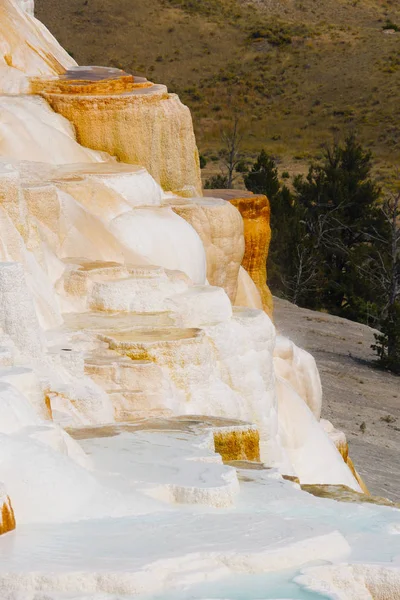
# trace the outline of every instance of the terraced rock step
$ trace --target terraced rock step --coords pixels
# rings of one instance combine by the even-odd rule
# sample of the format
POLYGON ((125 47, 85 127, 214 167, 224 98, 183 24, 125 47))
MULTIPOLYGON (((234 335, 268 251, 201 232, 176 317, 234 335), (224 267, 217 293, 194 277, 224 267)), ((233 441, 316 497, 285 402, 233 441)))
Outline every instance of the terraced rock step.
POLYGON ((159 329, 171 327, 173 325, 173 321, 170 315, 171 313, 167 311, 159 313, 136 313, 111 312, 107 313, 92 311, 81 313, 66 313, 64 317, 65 323, 65 329, 74 331, 85 330, 95 332, 108 332, 129 330, 137 328, 154 328, 159 329))
POLYGON ((127 93, 136 89, 144 88, 153 86, 154 85, 145 78, 141 77, 137 78, 132 75, 127 73, 122 70, 110 67, 92 66, 74 66, 61 73, 56 77, 48 79, 41 77, 32 78, 31 83, 31 87, 32 93, 71 94, 116 94, 127 93))
POLYGON ((98 383, 106 387, 111 391, 115 384, 115 389, 119 389, 122 384, 129 389, 143 389, 143 385, 156 389, 159 383, 155 377, 158 370, 159 370, 155 363, 149 360, 133 360, 116 353, 110 352, 105 353, 95 352, 90 353, 85 356, 85 372, 93 378, 98 383))
POLYGON ((51 107, 74 124, 79 142, 87 147, 114 155, 122 162, 143 165, 164 189, 188 197, 201 195, 201 181, 199 159, 194 136, 190 112, 174 94, 169 94, 167 88, 163 85, 127 80, 122 77, 115 80, 102 80, 84 85, 75 85, 70 80, 60 81, 55 86, 52 79, 48 90, 37 80, 33 81, 38 93, 42 94, 51 107), (128 119, 130 128, 125 127, 128 119), (148 143, 149 138, 153 140, 152 144, 148 143), (73 93, 68 93, 69 86, 73 93))
MULTIPOLYGON (((209 436, 206 445, 216 451, 225 463, 236 467, 235 460, 239 465, 242 460, 244 464, 257 465, 260 458, 259 439, 259 433, 254 425, 233 419, 187 415, 179 417, 152 414, 149 408, 149 414, 136 415, 132 412, 127 411, 127 415, 131 415, 128 423, 92 428, 82 428, 78 430, 68 430, 73 438, 80 440, 89 439, 93 437, 111 437, 126 432, 146 431, 185 432, 198 435, 205 434, 209 436)), ((146 401, 144 396, 137 392, 130 392, 133 399, 146 401)))

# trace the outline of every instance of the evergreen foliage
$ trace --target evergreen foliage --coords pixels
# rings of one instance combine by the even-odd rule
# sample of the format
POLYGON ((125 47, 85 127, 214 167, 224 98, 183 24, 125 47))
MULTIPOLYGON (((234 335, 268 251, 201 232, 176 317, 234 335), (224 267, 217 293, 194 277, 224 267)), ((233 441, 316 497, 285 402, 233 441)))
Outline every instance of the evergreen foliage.
POLYGON ((263 149, 257 159, 250 171, 244 178, 246 188, 256 194, 265 194, 271 199, 277 195, 280 189, 280 185, 278 177, 278 171, 274 161, 263 149))
POLYGON ((354 135, 349 135, 342 145, 337 143, 326 149, 321 163, 311 165, 307 175, 294 177, 292 190, 281 183, 274 159, 263 150, 244 179, 247 189, 253 192, 267 195, 270 201, 272 237, 268 268, 269 284, 274 292, 302 306, 318 310, 324 310, 337 315, 369 324, 380 329, 374 348, 382 366, 396 372, 400 372, 400 195, 383 199, 379 187, 371 174, 372 167, 371 154, 363 149, 354 135))

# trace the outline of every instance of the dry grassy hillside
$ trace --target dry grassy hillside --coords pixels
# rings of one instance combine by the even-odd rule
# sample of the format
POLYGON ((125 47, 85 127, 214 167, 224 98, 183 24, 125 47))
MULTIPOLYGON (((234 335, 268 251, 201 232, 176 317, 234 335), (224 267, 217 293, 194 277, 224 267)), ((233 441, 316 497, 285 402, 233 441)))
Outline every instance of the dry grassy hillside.
POLYGON ((240 111, 245 150, 254 156, 263 146, 282 160, 281 169, 288 169, 292 174, 302 170, 311 158, 318 157, 325 142, 351 129, 356 129, 365 143, 376 155, 380 174, 387 179, 400 162, 400 1, 393 0, 36 0, 36 13, 80 64, 114 65, 167 84, 172 91, 178 92, 193 112, 200 150, 211 159, 209 166, 215 161, 219 143, 220 130, 231 118, 233 111, 240 111), (388 21, 399 27, 399 32, 383 33, 388 21))

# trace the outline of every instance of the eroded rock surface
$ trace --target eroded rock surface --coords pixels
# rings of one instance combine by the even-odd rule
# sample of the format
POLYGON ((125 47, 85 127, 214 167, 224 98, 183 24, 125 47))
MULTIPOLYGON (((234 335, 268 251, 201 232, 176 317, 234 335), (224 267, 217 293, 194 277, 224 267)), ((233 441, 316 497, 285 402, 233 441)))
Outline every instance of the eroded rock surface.
POLYGON ((270 217, 270 207, 268 199, 262 195, 257 195, 241 190, 206 190, 204 195, 211 196, 220 197, 228 201, 238 209, 243 219, 245 243, 245 251, 242 263, 243 268, 247 271, 255 284, 260 294, 263 308, 271 318, 273 311, 273 304, 272 295, 267 285, 267 261, 270 242, 271 238, 270 217))
POLYGON ((86 68, 89 74, 74 71, 74 75, 42 86, 40 81, 35 82, 34 91, 41 94, 55 111, 67 118, 74 125, 78 140, 82 145, 114 155, 122 162, 143 165, 164 189, 186 197, 201 195, 201 184, 199 158, 194 135, 190 111, 175 94, 170 94, 165 86, 157 85, 116 72, 112 76, 108 71, 104 75, 104 80, 90 78, 90 68, 86 68))

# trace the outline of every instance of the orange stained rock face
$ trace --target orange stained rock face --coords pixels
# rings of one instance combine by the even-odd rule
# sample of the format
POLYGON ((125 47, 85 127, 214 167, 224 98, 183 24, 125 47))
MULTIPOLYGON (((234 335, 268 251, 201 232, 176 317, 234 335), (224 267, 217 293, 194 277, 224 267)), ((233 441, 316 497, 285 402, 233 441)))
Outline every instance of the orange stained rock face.
POLYGON ((263 310, 263 304, 260 292, 253 280, 245 269, 241 266, 239 270, 238 281, 236 296, 233 303, 237 307, 245 307, 259 310, 263 310))
POLYGON ((106 152, 116 157, 120 162, 142 165, 165 190, 186 197, 201 196, 202 192, 199 159, 190 111, 175 94, 169 94, 166 86, 154 84, 142 78, 132 77, 120 70, 95 67, 73 68, 63 76, 45 81, 38 79, 32 82, 35 92, 42 95, 54 110, 73 123, 79 144, 89 148, 106 152))
POLYGON ((272 318, 273 308, 272 295, 267 285, 267 260, 271 238, 270 217, 270 205, 266 196, 253 194, 242 190, 206 190, 205 195, 224 199, 228 201, 239 210, 242 216, 244 224, 245 251, 242 263, 243 268, 247 271, 259 290, 261 296, 263 308, 268 315, 272 318))
POLYGON ((214 431, 214 438, 215 451, 220 454, 224 462, 233 461, 251 461, 260 462, 260 449, 259 444, 260 440, 259 433, 256 429, 248 428, 248 429, 225 431, 214 431))
POLYGON ((356 470, 352 461, 349 455, 349 449, 347 441, 346 442, 345 437, 338 436, 334 438, 331 438, 342 457, 344 461, 347 465, 360 486, 364 494, 371 495, 365 483, 356 470))
POLYGON ((16 527, 16 522, 14 512, 11 503, 10 499, 8 495, 6 500, 3 504, 1 513, 0 530, 0 535, 6 533, 15 529, 16 527))
POLYGON ((344 462, 348 463, 349 456, 349 450, 347 441, 343 442, 339 440, 337 443, 335 443, 336 446, 344 461, 344 462))

